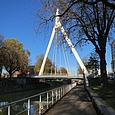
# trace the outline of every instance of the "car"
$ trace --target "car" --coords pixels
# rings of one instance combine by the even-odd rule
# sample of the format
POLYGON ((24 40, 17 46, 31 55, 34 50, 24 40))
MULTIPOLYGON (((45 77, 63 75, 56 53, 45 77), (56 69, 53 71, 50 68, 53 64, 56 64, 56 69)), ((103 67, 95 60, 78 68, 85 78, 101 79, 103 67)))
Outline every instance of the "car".
POLYGON ((107 78, 110 80, 114 80, 115 78, 113 75, 107 75, 107 78))

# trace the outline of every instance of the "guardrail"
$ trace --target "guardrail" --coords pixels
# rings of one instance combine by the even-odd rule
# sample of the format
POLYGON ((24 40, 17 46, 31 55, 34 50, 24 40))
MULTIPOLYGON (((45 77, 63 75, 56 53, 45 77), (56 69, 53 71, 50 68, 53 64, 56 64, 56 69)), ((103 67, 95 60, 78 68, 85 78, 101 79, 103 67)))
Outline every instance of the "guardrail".
POLYGON ((4 115, 4 114, 7 115, 39 115, 43 114, 47 110, 54 104, 59 100, 74 87, 76 86, 76 83, 72 84, 71 84, 60 87, 44 92, 38 94, 25 98, 24 98, 20 100, 15 101, 2 106, 0 108, 0 115, 4 115), (3 114, 1 114, 2 113, 3 111, 3 114))

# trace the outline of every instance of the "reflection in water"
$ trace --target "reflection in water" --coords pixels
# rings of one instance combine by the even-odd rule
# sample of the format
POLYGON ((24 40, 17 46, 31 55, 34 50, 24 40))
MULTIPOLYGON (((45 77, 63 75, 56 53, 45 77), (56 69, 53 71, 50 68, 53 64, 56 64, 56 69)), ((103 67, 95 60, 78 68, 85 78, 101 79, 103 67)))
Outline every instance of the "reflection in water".
MULTIPOLYGON (((19 115, 27 115, 28 113, 28 109, 27 111, 28 107, 27 103, 23 102, 25 103, 23 104, 16 105, 16 104, 12 106, 11 107, 11 115, 15 115, 21 111, 25 110, 27 110, 23 112, 19 115)), ((7 115, 7 109, 5 108, 1 108, 0 111, 0 115, 7 115)), ((30 111, 30 115, 35 115, 35 110, 33 105, 31 103, 30 108, 31 106, 30 111)))
MULTIPOLYGON (((14 101, 27 97, 37 94, 41 92, 43 92, 52 88, 46 88, 44 89, 39 89, 27 91, 13 93, 5 94, 0 95, 0 107, 9 103, 10 102, 14 101)), ((28 102, 19 102, 21 103, 17 103, 12 106, 11 107, 11 115, 14 115, 19 112, 28 108, 27 103, 28 102)), ((35 113, 36 107, 35 105, 34 107, 34 103, 35 102, 31 103, 30 115, 35 115, 36 111, 35 113)), ((7 115, 7 108, 0 108, 0 115, 7 115)), ((26 111, 20 114, 21 115, 27 115, 28 111, 26 111)))
POLYGON ((0 102, 0 107, 5 105, 9 103, 7 102, 0 102))
MULTIPOLYGON (((31 104, 30 107, 30 115, 35 115, 36 114, 35 109, 33 104, 31 104)), ((27 103, 26 103, 23 105, 24 109, 27 109, 28 107, 27 103)))

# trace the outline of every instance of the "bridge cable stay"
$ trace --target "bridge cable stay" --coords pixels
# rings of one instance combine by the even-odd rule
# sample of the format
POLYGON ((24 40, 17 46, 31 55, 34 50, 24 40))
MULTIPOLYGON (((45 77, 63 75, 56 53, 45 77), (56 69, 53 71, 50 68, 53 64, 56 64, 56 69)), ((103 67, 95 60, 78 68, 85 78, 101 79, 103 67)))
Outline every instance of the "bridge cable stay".
POLYGON ((53 51, 52 62, 53 64, 51 68, 51 75, 53 75, 53 70, 52 70, 54 65, 55 68, 55 47, 54 45, 53 51))
MULTIPOLYGON (((56 31, 56 35, 54 36, 56 36, 54 40, 55 42, 55 47, 57 47, 55 52, 58 53, 57 56, 56 56, 58 60, 60 65, 59 66, 60 70, 59 73, 60 71, 59 75, 63 75, 61 70, 62 64, 61 60, 62 62, 62 56, 61 55, 63 52, 63 60, 65 64, 66 70, 69 71, 69 60, 66 58, 68 57, 65 45, 65 43, 61 43, 60 36, 57 35, 59 35, 59 31, 56 31), (61 54, 61 49, 62 49, 62 53, 61 54), (60 57, 57 57, 58 55, 60 57), (61 46, 61 47, 60 48, 60 46, 61 46)), ((57 60, 54 61, 57 62, 57 60)))
MULTIPOLYGON (((56 44, 55 44, 57 47, 58 51, 58 55, 56 55, 60 57, 56 57, 60 60, 58 60, 59 62, 59 68, 63 67, 62 66, 62 58, 61 53, 62 55, 60 45, 59 35, 59 31, 57 29, 56 34, 56 44)), ((62 72, 60 70, 58 74, 61 75, 62 75, 62 72)))
MULTIPOLYGON (((65 42, 62 41, 62 37, 59 37, 57 38, 59 43, 58 44, 60 45, 57 45, 61 48, 59 48, 60 52, 59 51, 60 58, 59 56, 60 59, 61 60, 61 55, 63 52, 63 59, 65 60, 63 60, 65 63, 66 70, 70 72, 71 73, 70 69, 70 65, 68 57, 68 55, 66 47, 65 42), (61 38, 61 39, 60 40, 60 38, 61 38), (61 53, 61 52, 62 52, 62 53, 61 53)), ((60 36, 63 34, 58 30, 57 30, 59 34, 59 31, 61 35, 60 36)), ((62 67, 60 64, 60 68, 62 67)), ((60 63, 62 62, 60 60, 60 63)))
MULTIPOLYGON (((52 60, 53 65, 54 63, 55 68, 54 72, 55 74, 53 75, 57 75, 57 67, 56 69, 57 66, 56 64, 57 58, 58 53, 57 55, 58 51, 57 43, 58 41, 58 34, 57 31, 54 37, 53 43, 54 43, 53 53, 52 60)), ((53 68, 51 66, 51 72, 53 68)), ((52 71, 51 74, 52 76, 52 71)))
MULTIPOLYGON (((67 58, 65 52, 66 54, 65 50, 65 47, 63 43, 62 46, 62 47, 59 46, 61 46, 60 43, 59 37, 58 34, 59 36, 59 31, 56 31, 56 33, 54 38, 54 42, 55 46, 54 44, 55 49, 54 54, 55 52, 55 66, 58 67, 59 66, 60 70, 62 66, 62 61, 61 63, 62 59, 61 53, 62 55, 61 50, 61 48, 62 48, 63 52, 63 55, 66 68, 68 71, 67 67, 68 68, 67 58), (60 65, 56 65, 56 62, 59 61, 59 64, 60 65)), ((59 74, 59 75, 63 75, 62 74, 61 69, 59 74)), ((57 75, 57 71, 55 70, 56 73, 54 74, 57 75)))
POLYGON ((67 64, 68 72, 72 73, 70 69, 70 63, 68 57, 67 50, 65 45, 65 41, 64 44, 64 46, 65 54, 67 62, 67 64))
POLYGON ((54 60, 55 64, 55 76, 57 74, 57 70, 56 65, 57 67, 56 63, 57 57, 57 44, 56 46, 57 42, 57 33, 56 31, 54 42, 55 40, 55 46, 54 44, 55 50, 55 62, 54 60))
POLYGON ((65 65, 67 69, 67 63, 65 54, 64 47, 62 44, 62 48, 64 59, 65 65))
MULTIPOLYGON (((59 68, 63 67, 62 66, 61 54, 61 48, 59 48, 59 59, 60 63, 59 68)), ((61 74, 61 70, 59 74, 60 76, 61 74)))
POLYGON ((69 70, 69 67, 67 57, 67 51, 65 51, 65 46, 63 42, 62 47, 64 57, 65 65, 68 73, 69 70))
POLYGON ((52 32, 48 46, 45 54, 41 68, 39 74, 39 76, 43 74, 44 67, 45 65, 46 59, 48 55, 52 42, 54 38, 55 32, 58 30, 60 30, 62 33, 69 46, 72 51, 72 53, 73 53, 81 68, 84 74, 84 77, 86 78, 84 78, 86 86, 88 86, 89 85, 87 77, 89 74, 81 59, 78 54, 74 47, 74 46, 71 41, 67 34, 60 21, 59 13, 59 9, 57 9, 56 14, 55 22, 52 32))

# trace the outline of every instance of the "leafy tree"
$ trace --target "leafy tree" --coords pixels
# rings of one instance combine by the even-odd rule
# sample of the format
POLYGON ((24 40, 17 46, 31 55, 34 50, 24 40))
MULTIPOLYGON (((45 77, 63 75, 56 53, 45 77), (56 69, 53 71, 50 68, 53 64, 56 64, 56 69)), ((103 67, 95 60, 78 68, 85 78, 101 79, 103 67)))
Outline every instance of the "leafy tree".
MULTIPOLYGON (((58 16, 60 16, 61 22, 65 29, 75 46, 78 45, 82 47, 84 45, 88 43, 94 44, 93 45, 94 47, 98 55, 99 55, 100 61, 101 76, 104 87, 107 83, 106 62, 105 56, 106 52, 106 45, 107 41, 109 41, 112 36, 113 28, 114 30, 115 12, 113 8, 107 7, 107 4, 105 4, 104 0, 101 0, 101 2, 98 0, 94 4, 91 0, 92 4, 87 3, 90 1, 86 0, 83 0, 83 2, 79 0, 65 0, 67 1, 59 0, 54 1, 46 0, 48 1, 43 1, 42 4, 44 3, 44 9, 43 7, 41 12, 40 9, 37 13, 37 16, 41 19, 38 25, 39 25, 40 28, 42 24, 46 24, 47 22, 52 20, 52 17, 55 17, 54 11, 58 8, 60 9, 60 12, 63 12, 58 16)), ((114 6, 114 1, 108 3, 113 3, 114 6)), ((108 2, 107 0, 106 3, 108 2)))
POLYGON ((67 69, 66 69, 63 67, 61 67, 58 71, 59 74, 62 75, 67 75, 68 73, 67 69))
POLYGON ((30 54, 31 53, 27 50, 24 50, 23 48, 23 44, 18 42, 18 40, 13 38, 9 39, 4 40, 4 44, 1 51, 2 51, 2 57, 1 57, 3 61, 3 65, 9 74, 10 76, 10 80, 12 75, 15 71, 20 70, 24 70, 28 65, 28 61, 29 61, 28 57, 30 54))
MULTIPOLYGON (((82 60, 82 61, 86 67, 87 67, 88 59, 88 57, 84 57, 82 60)), ((83 74, 83 72, 80 66, 81 65, 78 65, 77 72, 79 74, 83 74)), ((89 71, 88 68, 87 69, 87 71, 89 71)))
POLYGON ((3 58, 1 58, 2 56, 2 48, 4 39, 3 35, 0 34, 0 76, 1 78, 3 64, 2 61, 3 63, 3 58))
POLYGON ((87 63, 87 66, 85 67, 89 68, 87 69, 91 71, 91 73, 93 76, 98 74, 98 71, 97 70, 99 69, 99 65, 100 61, 99 63, 99 57, 97 53, 95 52, 91 52, 90 56, 87 63))
POLYGON ((21 68, 19 69, 21 69, 21 73, 26 75, 27 73, 28 68, 29 64, 29 58, 28 57, 30 56, 30 52, 26 49, 25 51, 23 48, 23 51, 19 53, 20 61, 20 62, 24 62, 22 63, 20 63, 21 68))
MULTIPOLYGON (((94 51, 92 52, 91 52, 89 57, 85 57, 82 59, 84 64, 85 65, 87 69, 91 76, 92 74, 93 76, 97 74, 97 70, 99 69, 99 58, 98 54, 94 51)), ((78 74, 83 74, 82 70, 81 69, 79 65, 78 67, 78 74)))
MULTIPOLYGON (((44 74, 48 74, 56 72, 55 71, 55 64, 51 62, 52 61, 48 58, 47 58, 45 66, 43 73, 44 74)), ((40 70, 44 57, 43 55, 39 55, 37 58, 37 62, 35 64, 35 69, 34 69, 36 74, 38 74, 40 70)))

